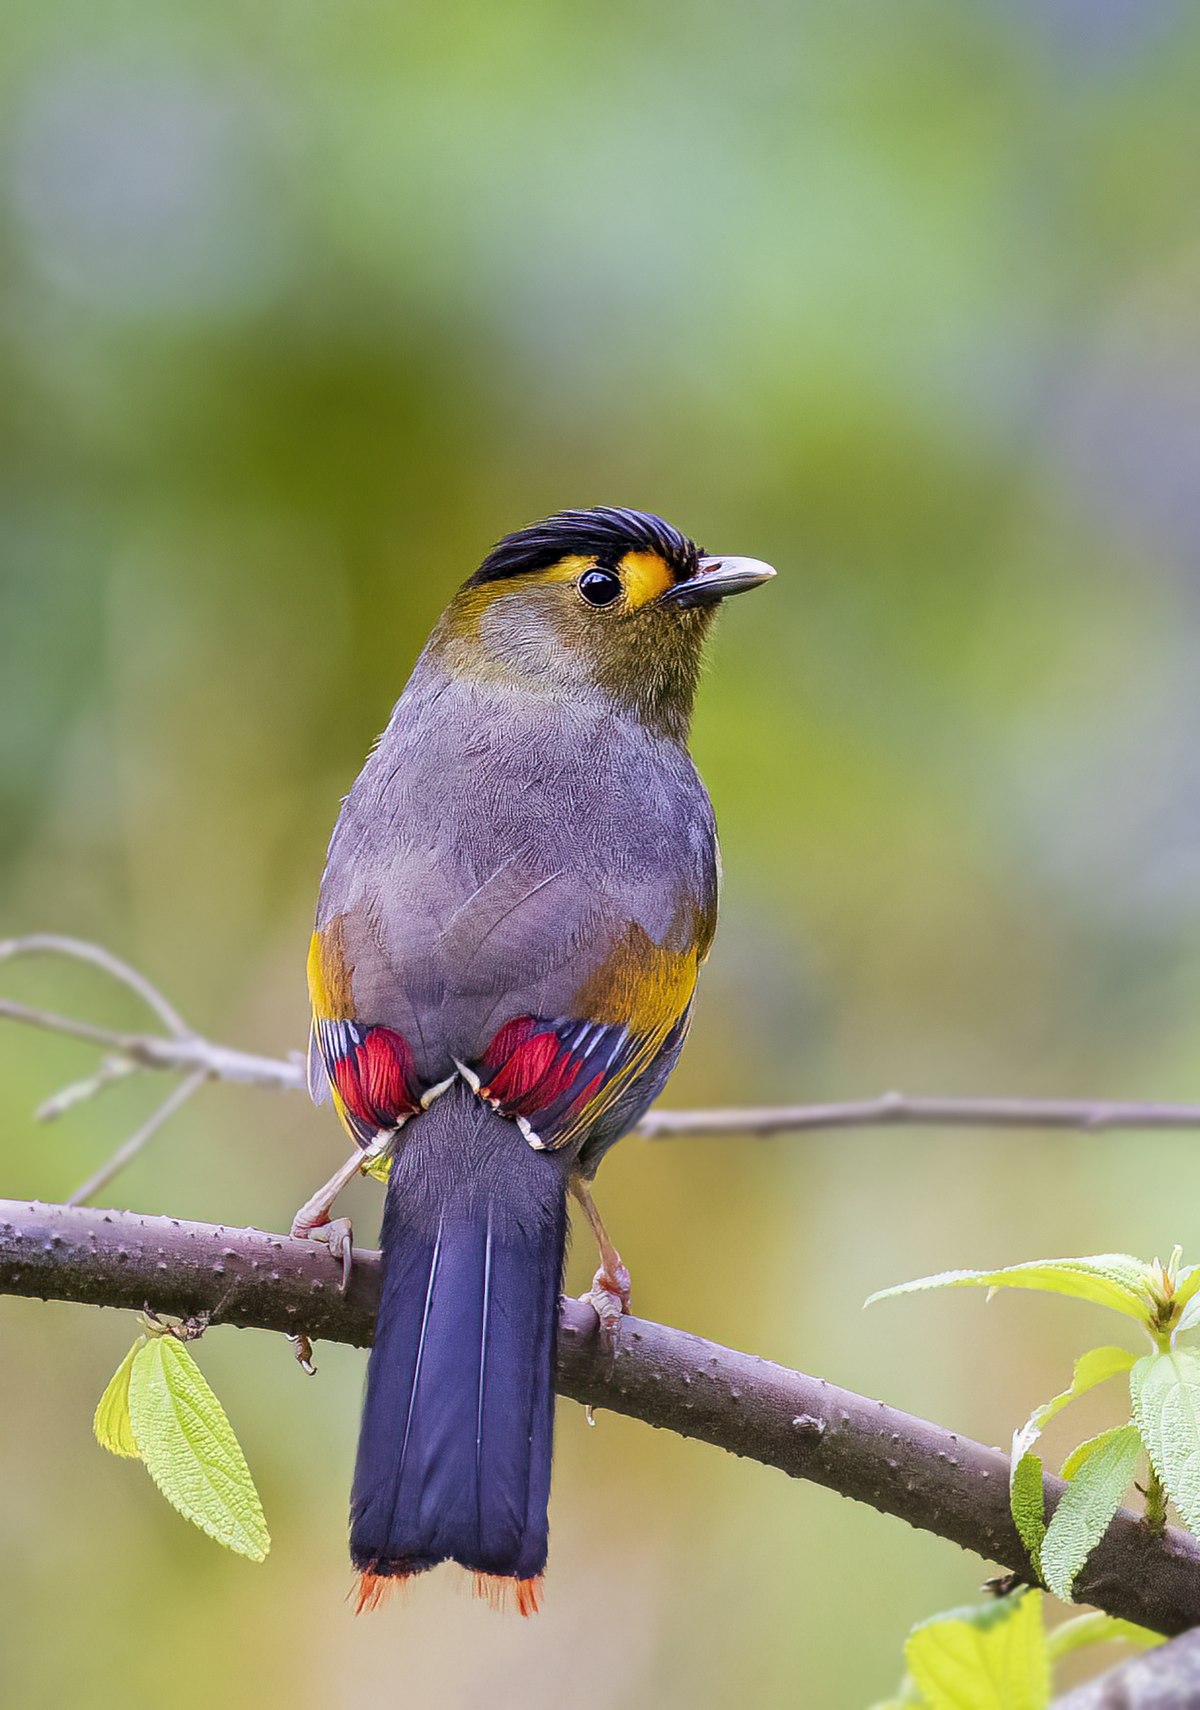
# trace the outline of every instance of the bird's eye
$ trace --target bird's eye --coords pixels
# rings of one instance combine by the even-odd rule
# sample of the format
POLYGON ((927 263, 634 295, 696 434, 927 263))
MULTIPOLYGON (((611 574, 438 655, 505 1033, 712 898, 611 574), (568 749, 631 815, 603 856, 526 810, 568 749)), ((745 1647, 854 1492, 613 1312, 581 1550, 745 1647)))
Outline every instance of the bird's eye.
POLYGON ((599 607, 609 605, 622 594, 622 584, 619 576, 615 571, 602 569, 592 569, 585 572, 581 577, 578 584, 580 593, 589 604, 599 607))

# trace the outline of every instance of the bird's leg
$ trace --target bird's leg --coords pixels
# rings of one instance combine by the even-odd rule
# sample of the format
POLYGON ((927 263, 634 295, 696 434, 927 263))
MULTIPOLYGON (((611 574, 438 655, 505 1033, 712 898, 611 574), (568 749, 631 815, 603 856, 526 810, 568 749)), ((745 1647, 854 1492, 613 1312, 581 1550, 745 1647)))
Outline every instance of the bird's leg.
POLYGON ((581 1207, 597 1241, 601 1263, 595 1275, 591 1289, 579 1298, 593 1305, 598 1315, 602 1340, 610 1350, 614 1350, 621 1317, 630 1310, 631 1281, 629 1272, 609 1236, 592 1196, 589 1184, 577 1174, 571 1181, 571 1192, 581 1207))
POLYGON ((333 1256, 341 1262, 342 1270, 341 1288, 343 1293, 349 1282, 352 1262, 352 1226, 347 1218, 331 1219, 329 1213, 338 1195, 371 1159, 371 1152, 357 1148, 333 1175, 298 1211, 293 1220, 290 1233, 293 1238, 315 1240, 327 1243, 333 1256))

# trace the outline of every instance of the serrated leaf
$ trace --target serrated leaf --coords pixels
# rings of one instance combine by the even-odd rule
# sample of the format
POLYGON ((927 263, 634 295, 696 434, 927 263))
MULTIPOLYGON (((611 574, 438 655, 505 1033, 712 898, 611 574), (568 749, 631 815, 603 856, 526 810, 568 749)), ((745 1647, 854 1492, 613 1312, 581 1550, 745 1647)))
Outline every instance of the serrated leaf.
POLYGON ((1117 1431, 1126 1427, 1111 1427, 1083 1441, 1070 1451, 1063 1461, 1060 1470, 1060 1476, 1066 1481, 1073 1479, 1081 1466, 1117 1431))
POLYGON ((1066 1394, 1068 1399, 1074 1399, 1116 1375, 1129 1371, 1138 1357, 1129 1350, 1118 1346, 1104 1345, 1089 1350, 1078 1358, 1075 1363, 1071 1387, 1066 1394))
POLYGON ((1135 1356, 1127 1350, 1114 1346, 1102 1346, 1088 1351, 1075 1362, 1071 1386, 1034 1410, 1024 1426, 1014 1434, 1010 1465, 1010 1507, 1014 1522, 1036 1568, 1040 1571, 1040 1551, 1045 1529, 1042 1483, 1043 1469, 1040 1457, 1031 1452, 1045 1426, 1070 1402, 1133 1365, 1135 1356))
POLYGON ((947 1271, 877 1291, 868 1298, 867 1305, 892 1297, 945 1287, 1026 1288, 1078 1297, 1108 1307, 1146 1324, 1149 1310, 1145 1289, 1145 1268, 1138 1259, 1126 1254, 1104 1254, 1072 1259, 1036 1261, 992 1271, 947 1271))
POLYGON ((1128 1350, 1115 1346, 1101 1346, 1088 1351, 1076 1360, 1070 1386, 1034 1411, 1018 1436, 1023 1450, 1031 1446, 1044 1428, 1066 1405, 1112 1377, 1131 1369, 1137 1357, 1128 1350))
POLYGON ((1041 1553, 1041 1573, 1047 1586, 1064 1601, 1071 1601, 1074 1582, 1087 1559, 1107 1529, 1130 1483, 1142 1445, 1137 1428, 1131 1424, 1100 1434, 1073 1455, 1074 1465, 1069 1482, 1048 1526, 1041 1553))
POLYGON ((1090 1611, 1058 1626, 1047 1638, 1047 1648, 1052 1665, 1074 1651, 1090 1644, 1115 1640, 1127 1642, 1141 1649, 1150 1649, 1165 1642, 1164 1636, 1128 1621, 1096 1611, 1090 1611))
POLYGON ((168 1334, 153 1337, 134 1354, 129 1389, 131 1428, 138 1450, 160 1491, 178 1511, 226 1548, 257 1561, 265 1559, 270 1543, 261 1504, 239 1443, 216 1396, 182 1343, 168 1334))
POLYGON ((92 1421, 94 1435, 101 1446, 115 1455, 128 1458, 139 1458, 139 1451, 131 1429, 129 1400, 131 1371, 135 1357, 146 1341, 146 1336, 141 1336, 134 1343, 118 1367, 98 1402, 92 1421))
POLYGON ((978 1609, 953 1612, 918 1625, 909 1636, 905 1651, 907 1666, 930 1710, 1045 1710, 1050 1698, 1050 1679, 1039 1595, 1030 1593, 1007 1598, 978 1609))
POLYGON ((1135 1420, 1153 1467, 1190 1532, 1200 1533, 1200 1355, 1184 1348, 1145 1356, 1132 1367, 1130 1385, 1135 1420))

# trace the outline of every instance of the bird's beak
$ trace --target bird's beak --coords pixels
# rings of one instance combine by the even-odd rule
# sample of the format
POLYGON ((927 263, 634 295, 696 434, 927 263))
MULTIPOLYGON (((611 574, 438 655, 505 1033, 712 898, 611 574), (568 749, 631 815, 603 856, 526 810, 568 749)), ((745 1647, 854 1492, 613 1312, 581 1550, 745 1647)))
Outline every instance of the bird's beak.
POLYGON ((762 561, 748 557, 714 556, 700 559, 696 573, 667 590, 661 597, 662 602, 678 609, 711 604, 728 596, 754 588, 776 577, 774 568, 762 561))

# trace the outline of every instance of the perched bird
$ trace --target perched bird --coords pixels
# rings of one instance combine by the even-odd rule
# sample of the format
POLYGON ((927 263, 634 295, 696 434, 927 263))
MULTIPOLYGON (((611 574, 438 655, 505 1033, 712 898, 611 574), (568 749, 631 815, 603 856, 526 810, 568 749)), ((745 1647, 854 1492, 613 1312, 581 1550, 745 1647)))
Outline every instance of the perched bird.
POLYGON ((498 1602, 510 1591, 523 1615, 538 1609, 547 1551, 555 1344, 570 1191, 585 1211, 601 1253, 590 1298, 610 1338, 629 1304, 629 1276, 595 1209, 589 1185, 604 1154, 663 1089, 686 1036, 698 970, 713 938, 719 861, 711 804, 686 749, 702 647, 718 602, 775 574, 756 559, 709 557, 661 518, 626 509, 567 511, 502 539, 455 596, 434 629, 386 728, 344 804, 331 841, 309 959, 312 1094, 331 1097, 357 1150, 298 1214, 292 1233, 327 1238, 348 1264, 349 1227, 329 1219, 335 1193, 360 1170, 390 1166, 382 1230, 383 1276, 352 1495, 350 1553, 360 1578, 359 1609, 376 1604, 387 1586, 450 1559, 476 1574, 476 1590, 498 1602))

